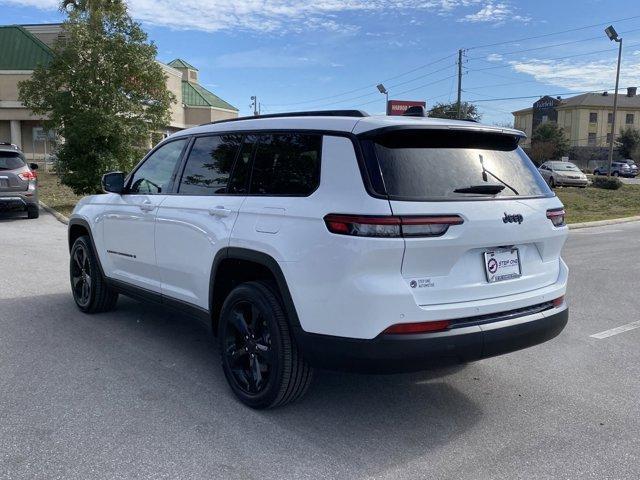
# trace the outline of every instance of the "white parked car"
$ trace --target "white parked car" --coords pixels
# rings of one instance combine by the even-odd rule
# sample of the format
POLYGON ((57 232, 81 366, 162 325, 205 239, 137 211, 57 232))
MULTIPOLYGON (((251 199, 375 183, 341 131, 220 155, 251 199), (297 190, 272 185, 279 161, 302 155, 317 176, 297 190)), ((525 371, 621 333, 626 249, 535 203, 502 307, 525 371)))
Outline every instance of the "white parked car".
POLYGON ((569 186, 586 187, 589 183, 587 176, 575 165, 572 163, 564 161, 547 161, 540 166, 539 170, 542 176, 552 189, 556 186, 569 186))
POLYGON ((274 115, 208 124, 178 132, 154 148, 130 174, 110 173, 103 178, 105 194, 86 197, 78 203, 69 222, 70 274, 74 299, 81 310, 90 313, 113 309, 119 293, 149 300, 192 314, 211 327, 219 342, 223 369, 233 392, 246 404, 255 408, 274 407, 300 398, 309 385, 314 367, 375 372, 398 372, 424 369, 446 362, 469 362, 538 344, 557 336, 569 319, 564 297, 569 273, 560 253, 567 237, 563 206, 518 145, 522 132, 466 122, 414 117, 373 117, 354 110, 274 115))

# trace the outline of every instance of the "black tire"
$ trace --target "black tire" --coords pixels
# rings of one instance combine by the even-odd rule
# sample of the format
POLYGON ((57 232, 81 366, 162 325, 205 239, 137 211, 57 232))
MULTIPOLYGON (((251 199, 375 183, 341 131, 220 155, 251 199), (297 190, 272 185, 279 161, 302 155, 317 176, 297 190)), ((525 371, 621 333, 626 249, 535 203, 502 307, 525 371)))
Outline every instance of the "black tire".
POLYGON ((115 306, 118 299, 118 293, 108 287, 102 274, 89 237, 81 236, 75 240, 71 250, 70 263, 70 276, 71 288, 74 300, 79 309, 86 313, 97 313, 111 311, 115 306))
POLYGON ((251 408, 260 409, 278 407, 297 400, 304 395, 311 383, 313 372, 311 367, 306 363, 293 338, 279 295, 267 283, 255 281, 241 284, 231 291, 224 303, 220 314, 219 331, 219 338, 223 371, 232 390, 239 400, 251 408))
POLYGON ((619 176, 619 172, 615 171, 612 173, 612 176, 617 177, 619 176))
POLYGON ((27 218, 30 219, 35 219, 39 217, 39 207, 36 205, 32 205, 34 206, 29 206, 27 209, 27 218))
POLYGON ((549 181, 549 185, 551 188, 555 188, 556 186, 556 185, 555 181, 553 177, 550 177, 549 181))

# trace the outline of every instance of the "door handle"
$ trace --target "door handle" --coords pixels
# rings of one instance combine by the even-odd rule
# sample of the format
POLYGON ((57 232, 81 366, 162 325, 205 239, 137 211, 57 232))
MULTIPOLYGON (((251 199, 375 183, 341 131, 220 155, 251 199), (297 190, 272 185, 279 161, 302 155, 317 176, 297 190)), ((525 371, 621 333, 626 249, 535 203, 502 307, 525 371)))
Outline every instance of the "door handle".
POLYGON ((139 208, 143 211, 152 211, 155 207, 155 205, 151 202, 147 200, 140 204, 139 208))
POLYGON ((228 217, 232 212, 231 210, 226 208, 223 206, 217 206, 209 209, 209 214, 214 216, 223 217, 228 217))

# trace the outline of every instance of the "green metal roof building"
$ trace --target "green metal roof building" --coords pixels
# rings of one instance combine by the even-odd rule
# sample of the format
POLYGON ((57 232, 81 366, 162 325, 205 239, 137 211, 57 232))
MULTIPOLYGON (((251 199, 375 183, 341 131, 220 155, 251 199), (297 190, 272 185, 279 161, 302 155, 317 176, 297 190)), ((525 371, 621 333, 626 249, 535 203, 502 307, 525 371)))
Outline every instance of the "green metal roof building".
MULTIPOLYGON (((30 77, 34 69, 39 65, 46 65, 53 57, 52 47, 56 40, 64 35, 61 24, 40 24, 36 25, 10 25, 0 26, 0 141, 6 141, 19 145, 29 158, 36 160, 44 158, 45 147, 49 152, 51 147, 46 140, 35 140, 34 128, 38 129, 42 127, 43 117, 35 116, 18 101, 18 83, 30 77)), ((182 129, 208 122, 237 117, 239 110, 198 83, 198 69, 183 59, 176 59, 166 65, 161 63, 166 75, 167 88, 175 95, 177 101, 171 108, 171 122, 166 128, 166 134, 182 129)))

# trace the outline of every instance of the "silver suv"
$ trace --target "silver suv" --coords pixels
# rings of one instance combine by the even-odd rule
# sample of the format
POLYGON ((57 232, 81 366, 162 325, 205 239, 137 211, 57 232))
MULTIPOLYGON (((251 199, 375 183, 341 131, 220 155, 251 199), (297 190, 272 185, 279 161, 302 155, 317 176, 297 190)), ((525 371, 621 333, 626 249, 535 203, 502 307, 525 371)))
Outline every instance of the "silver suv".
POLYGON ((38 218, 39 214, 37 187, 37 177, 34 171, 39 167, 34 163, 27 163, 24 155, 17 146, 4 142, 0 142, 0 211, 26 211, 29 219, 38 218))

